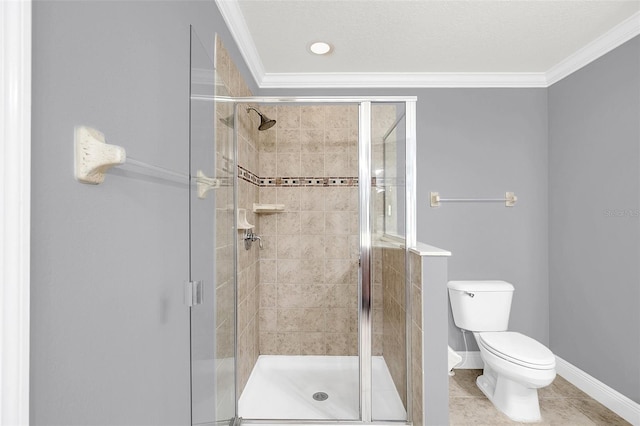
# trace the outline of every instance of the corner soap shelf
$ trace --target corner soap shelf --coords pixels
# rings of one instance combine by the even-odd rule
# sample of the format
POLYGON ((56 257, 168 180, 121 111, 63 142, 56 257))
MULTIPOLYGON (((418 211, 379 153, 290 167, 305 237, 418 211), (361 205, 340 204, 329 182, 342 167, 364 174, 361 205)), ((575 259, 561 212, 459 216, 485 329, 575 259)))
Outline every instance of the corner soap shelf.
POLYGON ((246 209, 240 208, 239 208, 237 212, 237 229, 240 230, 246 230, 253 229, 255 226, 247 221, 246 214, 246 209))
POLYGON ((269 214, 281 212, 285 212, 285 208, 284 204, 265 204, 253 203, 253 212, 257 214, 269 214))

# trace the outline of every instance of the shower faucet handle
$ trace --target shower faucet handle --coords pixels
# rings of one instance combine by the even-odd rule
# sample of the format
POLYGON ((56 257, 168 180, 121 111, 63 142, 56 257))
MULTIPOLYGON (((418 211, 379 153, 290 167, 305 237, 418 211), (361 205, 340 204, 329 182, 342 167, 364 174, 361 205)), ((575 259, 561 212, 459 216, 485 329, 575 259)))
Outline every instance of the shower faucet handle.
POLYGON ((248 250, 251 248, 252 243, 256 241, 256 239, 259 243, 259 248, 263 250, 263 244, 261 238, 261 237, 254 233, 250 230, 246 230, 243 239, 244 239, 245 249, 248 250))

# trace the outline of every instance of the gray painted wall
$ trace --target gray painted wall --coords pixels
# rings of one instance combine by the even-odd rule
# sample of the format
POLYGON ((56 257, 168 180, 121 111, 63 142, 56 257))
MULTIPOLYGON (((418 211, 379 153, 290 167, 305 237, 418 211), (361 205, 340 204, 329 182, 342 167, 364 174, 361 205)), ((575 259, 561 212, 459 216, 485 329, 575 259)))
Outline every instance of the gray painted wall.
POLYGON ((173 170, 187 172, 189 124, 189 25, 194 24, 208 50, 213 53, 214 31, 220 31, 227 46, 240 64, 238 53, 213 2, 136 2, 78 2, 36 1, 33 6, 33 66, 31 372, 30 412, 32 425, 170 425, 190 423, 189 378, 189 313, 183 302, 182 283, 189 277, 188 238, 188 193, 185 187, 117 171, 107 176, 106 182, 98 186, 78 184, 73 177, 73 127, 80 124, 90 125, 106 133, 107 142, 124 146, 131 157, 173 170))
MULTIPOLYGON (((452 251, 453 255, 449 261, 449 280, 497 279, 514 283, 515 289, 509 327, 547 344, 549 331, 548 312, 547 185, 547 138, 546 89, 444 89, 431 91, 419 110, 425 127, 418 129, 419 141, 417 159, 419 165, 418 184, 418 240, 452 251), (438 191, 442 197, 474 197, 501 198, 506 191, 514 191, 519 200, 513 208, 507 208, 503 203, 485 203, 443 204, 438 208, 429 207, 429 191, 438 191)), ((449 315, 449 343, 455 350, 464 350, 462 335, 449 315)), ((467 334, 468 350, 477 350, 473 335, 467 334)))
MULTIPOLYGON (((360 89, 351 90, 261 90, 260 95, 340 95, 369 96, 398 95, 417 96, 417 198, 417 240, 452 251, 453 255, 449 260, 449 280, 499 279, 511 282, 516 286, 509 329, 521 332, 547 345, 549 340, 547 206, 547 164, 548 160, 547 89, 424 89, 398 90, 360 89), (438 191, 444 197, 502 197, 506 191, 514 191, 519 198, 515 207, 507 208, 499 204, 444 204, 439 208, 429 207, 429 191, 438 191)), ((448 327, 449 343, 455 350, 464 350, 462 335, 450 315, 448 327)), ((468 350, 478 350, 472 335, 467 334, 468 350)))
POLYGON ((550 172, 549 178, 550 198, 549 208, 550 226, 550 341, 552 352, 635 401, 640 403, 640 308, 640 221, 640 37, 636 37, 608 54, 549 88, 550 172))

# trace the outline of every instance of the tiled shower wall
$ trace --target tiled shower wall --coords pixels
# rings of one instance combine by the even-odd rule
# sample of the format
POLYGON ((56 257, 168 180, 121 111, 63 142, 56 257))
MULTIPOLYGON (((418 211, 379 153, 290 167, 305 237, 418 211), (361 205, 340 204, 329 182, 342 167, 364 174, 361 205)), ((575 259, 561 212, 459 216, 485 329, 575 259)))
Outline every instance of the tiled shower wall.
MULTIPOLYGON (((259 354, 258 310, 259 302, 258 286, 259 266, 259 250, 256 244, 249 250, 245 250, 242 238, 242 231, 238 231, 237 307, 238 328, 237 333, 238 350, 237 369, 238 393, 242 392, 259 354)), ((236 126, 238 130, 238 166, 252 172, 257 171, 258 159, 257 146, 259 117, 254 112, 250 114, 240 105, 236 126)), ((216 49, 216 73, 224 85, 228 95, 236 97, 253 96, 228 53, 218 38, 216 49)), ((253 203, 258 202, 258 185, 238 179, 238 209, 246 209, 248 222, 258 226, 258 221, 252 211, 253 203)), ((224 117, 217 116, 217 137, 229 137, 229 128, 221 123, 234 113, 229 104, 220 103, 218 107, 219 111, 224 111, 224 117)), ((228 307, 234 305, 233 292, 225 292, 225 297, 217 302, 218 311, 229 311, 228 307)), ((233 200, 227 200, 227 204, 218 204, 218 211, 227 210, 228 204, 233 205, 233 200)), ((257 227, 254 231, 259 232, 257 227)))
POLYGON ((260 253, 260 354, 340 355, 358 355, 357 293, 359 242, 358 190, 357 186, 358 166, 358 110, 356 105, 334 105, 330 106, 291 106, 261 107, 262 112, 277 120, 276 131, 259 133, 259 175, 262 180, 260 203, 284 203, 285 212, 260 216, 260 228, 265 247, 260 253))
POLYGON ((383 316, 383 355, 399 394, 406 407, 407 354, 406 347, 406 329, 405 258, 405 249, 397 244, 389 244, 381 249, 382 259, 383 316))
POLYGON ((411 309, 412 318, 411 323, 411 360, 412 416, 413 424, 419 425, 423 423, 423 380, 422 357, 422 286, 422 257, 413 252, 409 252, 410 278, 412 308, 411 309))

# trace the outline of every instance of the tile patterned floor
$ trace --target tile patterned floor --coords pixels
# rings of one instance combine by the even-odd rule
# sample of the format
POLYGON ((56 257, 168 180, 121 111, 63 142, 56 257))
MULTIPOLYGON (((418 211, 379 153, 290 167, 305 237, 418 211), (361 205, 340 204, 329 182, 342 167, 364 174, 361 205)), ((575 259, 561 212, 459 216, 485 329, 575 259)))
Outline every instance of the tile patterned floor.
MULTIPOLYGON (((594 425, 603 426, 621 426, 630 424, 558 375, 551 385, 538 391, 542 416, 542 421, 534 425, 572 426, 594 425)), ((449 395, 450 425, 460 426, 465 425, 511 425, 526 424, 512 421, 506 416, 495 409, 491 402, 485 397, 475 384, 476 377, 482 374, 482 370, 471 370, 457 369, 455 375, 450 378, 449 385, 449 395)))

